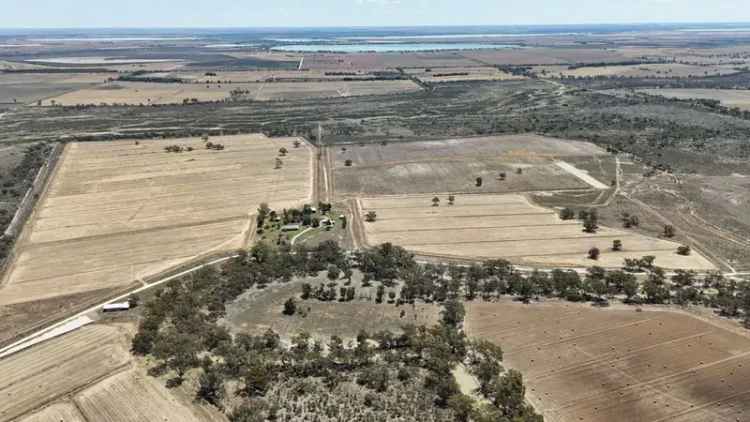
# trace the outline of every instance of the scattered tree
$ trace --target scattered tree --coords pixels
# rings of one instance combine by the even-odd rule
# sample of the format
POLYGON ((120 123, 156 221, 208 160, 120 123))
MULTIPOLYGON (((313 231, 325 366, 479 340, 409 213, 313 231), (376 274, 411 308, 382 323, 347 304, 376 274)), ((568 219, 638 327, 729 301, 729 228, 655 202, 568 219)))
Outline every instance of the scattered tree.
POLYGON ((600 255, 600 251, 597 247, 593 247, 588 251, 588 255, 589 259, 594 260, 598 260, 600 255))

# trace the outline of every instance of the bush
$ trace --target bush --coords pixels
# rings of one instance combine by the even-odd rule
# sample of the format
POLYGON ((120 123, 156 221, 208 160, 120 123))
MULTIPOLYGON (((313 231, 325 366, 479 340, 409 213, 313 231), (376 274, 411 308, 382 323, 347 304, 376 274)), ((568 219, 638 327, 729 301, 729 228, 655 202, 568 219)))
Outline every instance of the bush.
POLYGON ((677 249, 677 253, 680 255, 684 256, 688 256, 691 254, 691 250, 690 246, 679 246, 677 249))
POLYGON ((598 248, 594 247, 589 250, 588 255, 589 259, 595 260, 599 260, 598 259, 600 255, 600 251, 598 248))

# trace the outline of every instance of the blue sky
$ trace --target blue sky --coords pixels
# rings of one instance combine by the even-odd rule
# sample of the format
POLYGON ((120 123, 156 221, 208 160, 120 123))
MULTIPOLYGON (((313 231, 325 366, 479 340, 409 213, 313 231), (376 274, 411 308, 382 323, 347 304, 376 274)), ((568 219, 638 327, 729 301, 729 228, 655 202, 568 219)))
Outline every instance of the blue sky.
POLYGON ((1 0, 0 28, 67 27, 224 27, 289 26, 397 26, 420 25, 497 25, 660 22, 729 22, 750 21, 749 0, 506 0, 219 0, 1 0))

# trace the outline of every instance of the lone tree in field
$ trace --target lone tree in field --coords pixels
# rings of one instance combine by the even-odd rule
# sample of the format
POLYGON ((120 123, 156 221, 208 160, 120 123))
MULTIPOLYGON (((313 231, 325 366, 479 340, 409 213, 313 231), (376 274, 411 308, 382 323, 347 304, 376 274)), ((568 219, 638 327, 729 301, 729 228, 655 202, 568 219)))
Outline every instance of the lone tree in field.
POLYGON ((455 200, 455 196, 453 195, 449 195, 448 197, 449 205, 454 205, 455 200))
POLYGON ((498 179, 501 181, 505 181, 507 176, 506 172, 500 172, 499 175, 498 179))
POLYGON ((365 219, 368 222, 375 222, 377 218, 377 215, 375 211, 370 211, 366 214, 365 219))
POLYGON ((347 167, 351 167, 353 163, 354 162, 350 159, 346 159, 348 160, 345 160, 345 166, 347 167))
POLYGON ((284 303, 283 314, 286 315, 290 316, 295 314, 296 312, 296 302, 294 298, 290 298, 284 303))
POLYGON ((590 233, 596 233, 598 226, 598 217, 596 212, 597 211, 593 210, 584 214, 584 220, 583 224, 585 232, 590 233))
POLYGON ((675 236, 675 228, 671 225, 665 225, 664 228, 663 232, 663 236, 667 238, 671 238, 675 236))
POLYGON ((276 158, 275 163, 275 169, 281 169, 283 165, 283 161, 279 158, 276 158))
POLYGON ((520 175, 523 174, 523 169, 519 167, 519 168, 516 169, 516 174, 520 175))
POLYGON ((434 207, 435 207, 439 206, 440 200, 436 195, 434 198, 433 196, 432 203, 434 207))
POLYGON ((561 210, 560 214, 560 218, 563 220, 571 220, 575 219, 575 212, 571 209, 566 207, 561 210))
POLYGON ((679 246, 677 249, 677 253, 680 255, 684 256, 688 256, 691 254, 691 250, 690 246, 683 245, 685 246, 679 246))
POLYGON ((483 181, 482 177, 477 177, 475 181, 476 187, 481 187, 483 183, 483 181))
POLYGON ((613 242, 612 251, 618 252, 616 251, 621 251, 623 247, 622 245, 622 241, 620 240, 614 240, 613 242))
POLYGON ((294 146, 294 148, 299 148, 301 144, 302 143, 298 140, 295 140, 293 144, 294 146))
POLYGON ((279 149, 279 153, 281 157, 286 156, 286 155, 288 152, 288 150, 284 147, 283 147, 279 149))
POLYGON ((596 247, 594 247, 589 250, 588 255, 589 259, 595 260, 599 260, 598 259, 600 255, 600 250, 596 247))

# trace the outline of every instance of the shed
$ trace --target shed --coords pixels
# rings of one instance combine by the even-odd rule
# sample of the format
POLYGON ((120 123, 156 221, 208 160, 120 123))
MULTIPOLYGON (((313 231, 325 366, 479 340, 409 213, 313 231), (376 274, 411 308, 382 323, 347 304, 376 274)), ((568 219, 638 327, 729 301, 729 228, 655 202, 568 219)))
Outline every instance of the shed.
POLYGON ((296 231, 300 229, 302 227, 298 224, 288 224, 281 227, 281 231, 285 232, 292 231, 296 231))
POLYGON ((106 304, 102 306, 102 311, 105 312, 112 312, 129 310, 130 308, 130 303, 131 302, 127 301, 126 302, 106 304))

